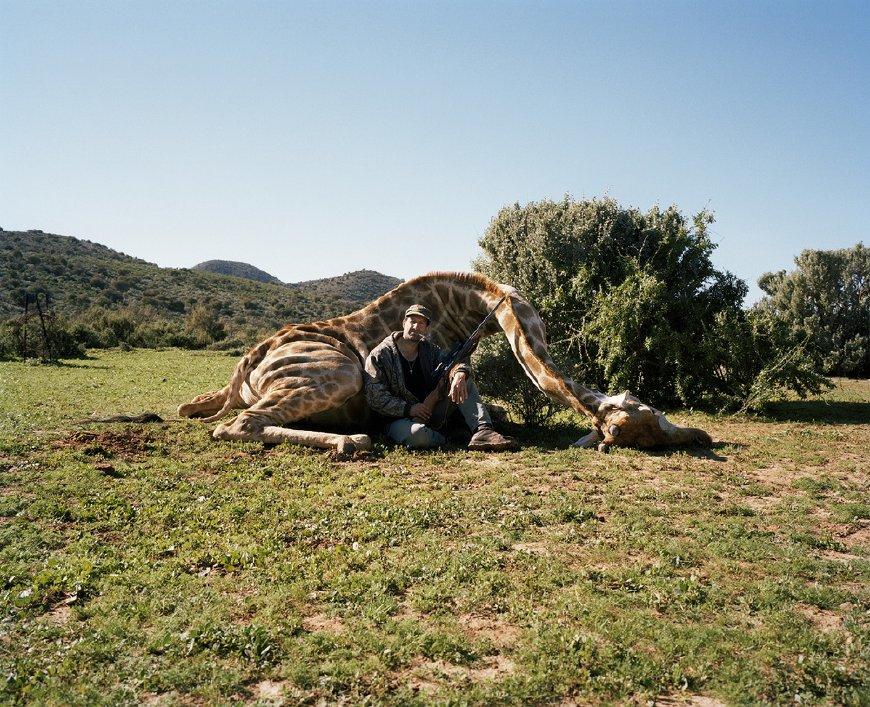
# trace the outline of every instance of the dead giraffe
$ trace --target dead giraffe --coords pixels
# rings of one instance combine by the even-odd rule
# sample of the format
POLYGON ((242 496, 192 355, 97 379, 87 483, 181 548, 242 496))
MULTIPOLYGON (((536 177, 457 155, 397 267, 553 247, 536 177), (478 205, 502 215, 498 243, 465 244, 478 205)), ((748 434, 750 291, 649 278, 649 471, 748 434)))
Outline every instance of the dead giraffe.
POLYGON ((232 422, 219 424, 212 435, 217 439, 293 443, 338 450, 343 453, 371 448, 371 439, 365 434, 348 435, 287 428, 282 425, 308 422, 314 425, 364 425, 368 415, 364 392, 364 362, 371 349, 399 326, 406 308, 415 302, 426 306, 437 315, 430 328, 432 339, 442 347, 466 337, 503 295, 507 297, 484 332, 484 337, 503 330, 518 361, 534 384, 551 399, 591 418, 594 430, 576 442, 575 446, 612 445, 643 447, 694 443, 709 444, 711 440, 703 430, 672 425, 662 413, 646 405, 627 391, 619 396, 607 396, 596 390, 586 388, 559 373, 547 351, 544 323, 536 310, 513 288, 472 273, 435 272, 409 280, 353 314, 313 323, 288 325, 250 350, 238 363, 227 387, 200 395, 177 409, 183 417, 205 417, 205 422, 216 421, 235 408, 245 408, 232 422))

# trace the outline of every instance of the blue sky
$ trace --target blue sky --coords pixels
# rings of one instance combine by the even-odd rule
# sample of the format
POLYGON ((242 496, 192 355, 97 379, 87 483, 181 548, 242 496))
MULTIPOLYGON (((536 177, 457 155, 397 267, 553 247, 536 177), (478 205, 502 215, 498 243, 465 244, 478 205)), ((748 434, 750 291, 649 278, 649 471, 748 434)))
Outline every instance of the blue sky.
POLYGON ((870 208, 870 6, 865 2, 640 2, 545 3, 485 2, 0 2, 0 226, 10 229, 36 228, 92 240, 164 266, 183 267, 214 258, 248 261, 289 282, 368 268, 405 278, 433 269, 468 269, 487 224, 502 206, 547 198, 611 196, 626 206, 676 205, 687 215, 707 207, 716 213, 714 264, 747 280, 756 299, 755 279, 766 270, 789 268, 800 249, 846 247, 864 239, 870 208))

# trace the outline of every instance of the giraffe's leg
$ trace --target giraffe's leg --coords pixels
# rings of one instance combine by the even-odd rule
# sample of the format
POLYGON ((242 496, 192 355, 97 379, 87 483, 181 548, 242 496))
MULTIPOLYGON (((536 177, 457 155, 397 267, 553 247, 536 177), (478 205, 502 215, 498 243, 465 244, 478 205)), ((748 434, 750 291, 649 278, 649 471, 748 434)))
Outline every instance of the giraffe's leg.
POLYGON ((197 396, 189 403, 183 404, 178 407, 178 414, 182 417, 206 417, 216 413, 222 408, 228 394, 228 387, 220 390, 209 392, 197 396))
POLYGON ((588 434, 574 442, 571 446, 585 448, 596 446, 602 438, 600 433, 595 427, 588 434))
MULTIPOLYGON (((293 388, 282 388, 274 390, 250 408, 242 412, 232 422, 218 425, 213 434, 214 439, 254 441, 273 443, 285 442, 335 450, 341 453, 350 453, 356 450, 367 450, 371 448, 371 440, 367 434, 347 435, 285 428, 279 424, 292 422, 336 406, 335 395, 325 398, 318 385, 307 385, 293 388)), ((350 397, 358 389, 347 386, 348 390, 344 391, 344 398, 350 397)))

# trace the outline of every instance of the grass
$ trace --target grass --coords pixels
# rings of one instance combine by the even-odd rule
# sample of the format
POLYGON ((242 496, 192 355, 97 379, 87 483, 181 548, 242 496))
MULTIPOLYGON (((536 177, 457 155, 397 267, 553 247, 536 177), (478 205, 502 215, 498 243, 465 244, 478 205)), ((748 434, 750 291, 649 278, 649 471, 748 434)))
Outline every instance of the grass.
POLYGON ((500 455, 471 454, 461 449, 415 454, 379 444, 371 458, 340 462, 321 452, 285 446, 211 442, 208 425, 173 419, 176 404, 224 383, 236 359, 211 352, 101 352, 93 359, 61 366, 0 363, 0 701, 63 704, 217 703, 554 704, 708 700, 736 703, 867 704, 870 700, 870 511, 865 453, 870 445, 868 381, 841 381, 826 401, 785 403, 763 418, 673 414, 675 421, 702 426, 721 442, 713 450, 592 452, 565 447, 584 430, 582 420, 524 434, 522 452, 500 455), (168 419, 162 424, 80 424, 87 415, 152 410, 168 419))

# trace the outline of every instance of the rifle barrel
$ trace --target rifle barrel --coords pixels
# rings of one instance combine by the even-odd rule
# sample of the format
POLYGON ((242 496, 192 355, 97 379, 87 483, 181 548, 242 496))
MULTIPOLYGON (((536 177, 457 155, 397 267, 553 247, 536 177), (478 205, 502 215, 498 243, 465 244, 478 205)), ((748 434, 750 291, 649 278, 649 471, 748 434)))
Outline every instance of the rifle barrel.
POLYGON ((470 355, 479 340, 483 328, 507 296, 505 294, 487 314, 472 333, 458 350, 444 366, 440 374, 437 378, 439 380, 458 362, 470 355))

